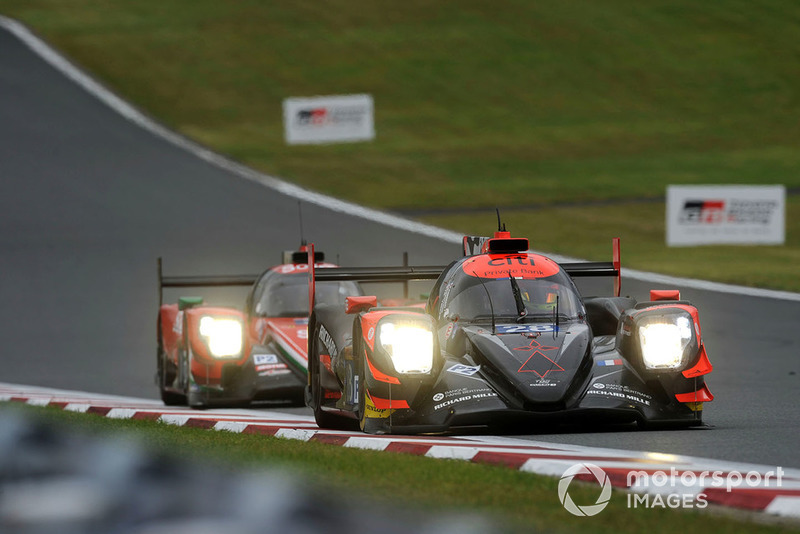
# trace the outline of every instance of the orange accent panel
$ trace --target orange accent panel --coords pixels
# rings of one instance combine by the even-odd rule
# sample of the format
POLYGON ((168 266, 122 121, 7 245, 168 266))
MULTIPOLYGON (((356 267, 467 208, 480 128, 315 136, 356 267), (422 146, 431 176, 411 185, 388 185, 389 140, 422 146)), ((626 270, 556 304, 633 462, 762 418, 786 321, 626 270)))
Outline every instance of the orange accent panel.
POLYGON ((395 384, 399 385, 400 383, 399 379, 385 374, 376 369, 368 357, 366 357, 367 364, 372 375, 376 380, 387 383, 391 384, 395 384))
POLYGON ((351 296, 346 298, 346 314, 353 314, 361 311, 365 311, 370 308, 377 307, 377 296, 351 296))
POLYGON ((377 409, 409 409, 410 407, 406 400, 398 399, 383 399, 370 394, 370 398, 372 399, 373 403, 377 409))
POLYGON ((713 371, 713 367, 707 355, 704 345, 700 348, 700 356, 697 363, 691 368, 683 371, 683 376, 687 378, 691 378, 704 375, 713 371))
POLYGON ((680 300, 680 294, 679 290, 650 290, 650 301, 659 301, 680 300))
POLYGON ((708 402, 713 401, 714 397, 711 393, 707 386, 704 384, 701 389, 694 392, 679 394, 674 395, 679 402, 685 403, 708 402))

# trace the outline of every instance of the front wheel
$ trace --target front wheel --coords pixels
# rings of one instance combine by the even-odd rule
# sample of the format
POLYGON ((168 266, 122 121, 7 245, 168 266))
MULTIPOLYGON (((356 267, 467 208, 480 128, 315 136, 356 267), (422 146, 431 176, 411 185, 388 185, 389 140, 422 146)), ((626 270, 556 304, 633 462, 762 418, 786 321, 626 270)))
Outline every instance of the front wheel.
POLYGON ((358 424, 357 420, 327 412, 323 408, 323 404, 327 390, 322 386, 321 373, 327 372, 321 361, 321 355, 325 351, 324 346, 320 341, 320 327, 313 322, 313 334, 309 354, 309 374, 311 394, 311 405, 317 425, 321 428, 337 430, 358 430, 358 424))
POLYGON ((174 381, 175 377, 175 373, 170 373, 167 368, 166 355, 159 340, 159 346, 157 352, 157 377, 160 394, 163 403, 167 406, 186 405, 186 396, 182 394, 171 391, 167 389, 167 385, 174 381))

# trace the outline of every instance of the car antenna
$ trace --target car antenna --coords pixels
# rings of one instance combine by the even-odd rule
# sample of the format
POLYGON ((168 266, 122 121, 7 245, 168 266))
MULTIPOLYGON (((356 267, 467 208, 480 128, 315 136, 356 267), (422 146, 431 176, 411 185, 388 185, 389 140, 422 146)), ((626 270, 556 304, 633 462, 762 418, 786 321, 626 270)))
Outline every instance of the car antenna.
POLYGON ((497 220, 498 224, 498 232, 503 232, 507 231, 504 223, 501 223, 501 219, 500 212, 498 207, 496 207, 497 220))
POLYGON ((559 327, 559 296, 560 295, 556 294, 556 301, 554 309, 554 327, 555 325, 554 332, 554 337, 558 337, 559 327))

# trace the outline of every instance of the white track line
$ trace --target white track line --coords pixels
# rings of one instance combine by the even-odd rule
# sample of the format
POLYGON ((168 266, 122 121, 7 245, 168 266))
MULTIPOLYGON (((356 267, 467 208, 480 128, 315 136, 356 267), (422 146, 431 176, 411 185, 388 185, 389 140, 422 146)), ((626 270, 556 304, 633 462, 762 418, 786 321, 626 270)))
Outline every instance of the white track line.
MULTIPOLYGON (((35 35, 26 27, 17 21, 0 15, 0 25, 16 37, 48 63, 113 110, 135 124, 168 142, 189 152, 203 160, 242 178, 252 181, 293 198, 338 212, 358 217, 390 227, 455 244, 462 243, 462 234, 407 219, 308 190, 275 177, 262 173, 230 160, 164 127, 135 108, 88 75, 35 35)), ((800 293, 761 289, 657 274, 648 272, 624 269, 623 274, 630 278, 670 286, 689 287, 702 290, 800 302, 800 293)), ((565 261, 567 257, 551 256, 558 261, 565 261)))

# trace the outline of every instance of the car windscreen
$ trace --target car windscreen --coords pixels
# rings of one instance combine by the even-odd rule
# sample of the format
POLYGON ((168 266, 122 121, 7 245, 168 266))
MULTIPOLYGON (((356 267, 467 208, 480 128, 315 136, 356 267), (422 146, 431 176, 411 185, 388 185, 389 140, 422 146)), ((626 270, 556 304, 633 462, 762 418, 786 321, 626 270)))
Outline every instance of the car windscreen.
POLYGON ((512 282, 510 278, 482 278, 464 275, 458 277, 451 282, 452 286, 447 295, 448 300, 439 307, 441 317, 450 320, 456 317, 461 321, 483 322, 491 319, 493 314, 496 319, 511 319, 535 322, 552 320, 557 312, 560 318, 571 318, 585 314, 584 308, 575 288, 568 276, 562 273, 546 278, 533 279, 517 278, 512 282))
MULTIPOLYGON (((309 300, 308 275, 277 276, 265 289, 255 307, 256 314, 260 316, 277 317, 300 317, 309 315, 309 300)), ((355 282, 318 282, 316 286, 316 303, 322 303, 344 305, 346 297, 362 295, 360 288, 355 282)))

